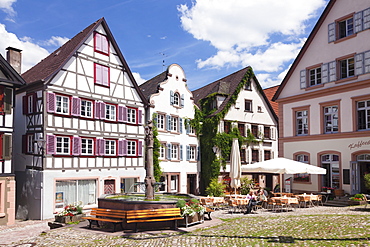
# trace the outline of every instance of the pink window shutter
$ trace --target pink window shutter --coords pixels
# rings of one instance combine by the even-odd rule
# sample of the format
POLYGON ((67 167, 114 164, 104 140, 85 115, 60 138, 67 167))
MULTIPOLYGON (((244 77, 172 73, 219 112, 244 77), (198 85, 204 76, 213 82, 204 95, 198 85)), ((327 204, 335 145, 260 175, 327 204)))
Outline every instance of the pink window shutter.
POLYGON ((101 84, 103 83, 102 78, 102 66, 99 64, 95 64, 95 83, 97 84, 101 84))
POLYGON ((100 119, 106 119, 106 104, 103 102, 101 102, 100 105, 100 119))
POLYGON ((127 156, 127 149, 128 141, 127 140, 123 140, 123 156, 127 156))
POLYGON ((105 86, 109 86, 109 67, 103 66, 102 67, 102 84, 105 86))
POLYGON ((127 122, 127 108, 125 107, 123 107, 123 122, 127 122))
POLYGON ((117 120, 120 122, 123 122, 123 108, 125 107, 121 106, 118 106, 118 116, 117 120))
POLYGON ((102 37, 101 34, 97 33, 95 33, 95 48, 97 51, 101 51, 102 49, 101 45, 101 41, 102 37))
POLYGON ((72 104, 71 115, 76 116, 80 116, 81 103, 81 99, 80 98, 72 97, 72 104))
POLYGON ((123 156, 123 150, 124 140, 118 140, 118 153, 117 151, 118 155, 119 156, 123 156))
POLYGON ((138 124, 141 125, 142 123, 142 110, 138 110, 138 124))
POLYGON ((95 117, 96 119, 100 119, 100 104, 102 103, 98 102, 95 102, 95 107, 94 105, 95 109, 95 117))
POLYGON ((102 53, 103 52, 108 54, 109 52, 109 42, 107 37, 105 36, 101 36, 102 49, 102 53))
POLYGON ((54 113, 56 109, 56 98, 54 93, 47 92, 46 94, 47 100, 46 104, 47 106, 47 112, 54 113))
POLYGON ((138 141, 138 152, 137 152, 139 157, 143 156, 143 145, 142 141, 138 141))
POLYGON ((73 137, 72 140, 72 155, 80 155, 81 153, 81 138, 79 137, 73 137))
POLYGON ((54 135, 47 135, 46 144, 46 150, 47 154, 55 154, 56 144, 56 136, 54 135))

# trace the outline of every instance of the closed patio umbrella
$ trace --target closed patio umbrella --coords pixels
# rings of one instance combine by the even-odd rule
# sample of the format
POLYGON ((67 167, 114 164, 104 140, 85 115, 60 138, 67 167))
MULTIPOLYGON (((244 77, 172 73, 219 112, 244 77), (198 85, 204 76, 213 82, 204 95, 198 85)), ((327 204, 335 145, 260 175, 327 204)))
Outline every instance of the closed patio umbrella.
POLYGON ((231 179, 230 186, 235 189, 235 195, 236 193, 236 189, 240 187, 241 185, 240 179, 241 177, 241 166, 240 153, 238 139, 234 138, 232 144, 231 152, 230 157, 230 175, 229 175, 231 179))

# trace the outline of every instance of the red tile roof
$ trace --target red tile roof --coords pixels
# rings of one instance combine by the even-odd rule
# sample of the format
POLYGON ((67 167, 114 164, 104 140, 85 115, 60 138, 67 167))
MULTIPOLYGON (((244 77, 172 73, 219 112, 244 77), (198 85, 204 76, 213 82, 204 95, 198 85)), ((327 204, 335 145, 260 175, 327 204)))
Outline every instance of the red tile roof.
POLYGON ((280 85, 276 85, 278 86, 272 86, 274 87, 267 88, 263 90, 276 115, 278 115, 278 103, 273 101, 272 100, 272 99, 274 96, 280 85))

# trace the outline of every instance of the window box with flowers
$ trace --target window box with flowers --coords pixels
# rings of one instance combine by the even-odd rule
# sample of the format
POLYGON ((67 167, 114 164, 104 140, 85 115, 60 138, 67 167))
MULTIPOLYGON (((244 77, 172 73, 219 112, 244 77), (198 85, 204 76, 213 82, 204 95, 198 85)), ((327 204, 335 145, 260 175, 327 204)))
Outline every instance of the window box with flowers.
POLYGON ((179 225, 183 225, 186 227, 198 223, 203 223, 204 221, 204 214, 206 210, 206 208, 201 205, 198 199, 192 199, 188 201, 183 200, 179 200, 176 205, 181 209, 181 216, 185 218, 184 219, 179 221, 179 225))
POLYGON ((83 216, 87 216, 82 212, 83 207, 81 205, 81 201, 80 203, 76 203, 70 204, 64 207, 64 210, 60 212, 55 215, 55 222, 64 223, 68 224, 69 223, 75 222, 84 221, 82 218, 83 216))
POLYGON ((366 197, 362 194, 355 194, 354 196, 349 198, 348 204, 351 205, 363 205, 367 204, 366 197))

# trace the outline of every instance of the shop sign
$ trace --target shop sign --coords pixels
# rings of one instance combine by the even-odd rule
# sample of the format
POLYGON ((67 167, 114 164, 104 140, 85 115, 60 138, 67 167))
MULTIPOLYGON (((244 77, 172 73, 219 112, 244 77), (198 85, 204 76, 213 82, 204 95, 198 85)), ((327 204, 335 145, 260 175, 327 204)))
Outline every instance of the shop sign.
POLYGON ((370 145, 370 140, 364 141, 360 140, 362 141, 358 141, 357 143, 352 143, 348 145, 348 148, 351 150, 355 148, 362 148, 360 147, 370 145))

